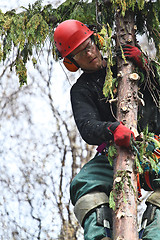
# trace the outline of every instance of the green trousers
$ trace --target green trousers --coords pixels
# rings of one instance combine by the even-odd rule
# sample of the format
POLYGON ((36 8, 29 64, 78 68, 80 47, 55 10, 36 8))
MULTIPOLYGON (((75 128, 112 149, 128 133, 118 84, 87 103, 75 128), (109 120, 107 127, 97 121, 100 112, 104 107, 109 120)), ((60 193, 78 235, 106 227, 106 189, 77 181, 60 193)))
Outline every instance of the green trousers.
POLYGON ((72 204, 75 205, 79 198, 88 193, 96 190, 104 192, 109 196, 109 194, 112 188, 113 182, 113 167, 111 166, 110 165, 106 156, 101 155, 94 158, 84 165, 82 169, 80 171, 75 177, 71 183, 70 189, 70 193, 72 204))
MULTIPOLYGON (((73 205, 75 205, 79 198, 88 193, 95 191, 100 191, 105 192, 108 197, 112 188, 113 182, 113 169, 110 165, 106 156, 101 155, 94 158, 84 165, 80 172, 76 175, 71 184, 70 189, 71 200, 73 205)), ((101 226, 98 226, 96 220, 96 212, 94 212, 85 220, 84 225, 84 239, 87 240, 99 240, 105 237, 106 235, 105 229, 101 226)))
MULTIPOLYGON (((106 156, 101 155, 96 157, 91 160, 86 164, 83 167, 80 171, 75 177, 71 183, 70 188, 70 193, 72 204, 75 205, 79 198, 80 198, 88 193, 95 191, 105 192, 108 197, 112 189, 113 181, 113 169, 110 165, 106 156)), ((99 240, 106 236, 106 233, 104 227, 100 226, 97 225, 96 218, 96 212, 91 212, 93 213, 87 217, 84 223, 84 239, 87 240, 99 240)), ((144 232, 144 237, 141 239, 148 240, 156 240, 160 239, 160 211, 158 208, 156 211, 155 217, 152 223, 148 226, 146 228, 144 232)))

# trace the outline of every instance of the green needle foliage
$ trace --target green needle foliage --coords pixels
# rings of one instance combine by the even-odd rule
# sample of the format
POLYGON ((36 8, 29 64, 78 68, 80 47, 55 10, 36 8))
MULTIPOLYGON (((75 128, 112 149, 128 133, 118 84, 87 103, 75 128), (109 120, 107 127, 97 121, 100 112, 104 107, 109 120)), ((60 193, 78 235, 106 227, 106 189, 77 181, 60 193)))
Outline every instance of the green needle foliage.
MULTIPOLYGON (((0 61, 5 65, 6 60, 10 59, 12 53, 14 57, 10 65, 11 71, 14 66, 21 85, 27 82, 27 72, 26 65, 27 61, 32 60, 34 66, 35 65, 38 57, 46 41, 50 41, 50 49, 52 52, 54 59, 57 59, 53 38, 54 30, 57 24, 67 19, 76 19, 90 25, 94 25, 98 32, 104 25, 108 32, 108 39, 103 47, 111 52, 113 45, 110 34, 114 23, 115 9, 120 8, 123 16, 127 10, 130 9, 135 12, 135 22, 137 26, 137 33, 141 34, 146 33, 149 39, 153 39, 157 52, 157 61, 159 60, 160 42, 160 1, 146 0, 112 0, 108 1, 100 0, 94 0, 90 1, 86 0, 67 0, 56 9, 50 4, 42 7, 42 1, 38 0, 32 5, 30 5, 26 8, 22 7, 22 12, 16 13, 14 9, 5 13, 0 10, 0 61), (107 22, 109 26, 105 26, 107 22)), ((112 74, 110 68, 112 64, 111 54, 108 61, 109 63, 108 75, 111 81, 110 82, 111 89, 107 90, 107 94, 110 94, 113 99, 112 91, 115 84, 115 79, 112 79, 112 74)))

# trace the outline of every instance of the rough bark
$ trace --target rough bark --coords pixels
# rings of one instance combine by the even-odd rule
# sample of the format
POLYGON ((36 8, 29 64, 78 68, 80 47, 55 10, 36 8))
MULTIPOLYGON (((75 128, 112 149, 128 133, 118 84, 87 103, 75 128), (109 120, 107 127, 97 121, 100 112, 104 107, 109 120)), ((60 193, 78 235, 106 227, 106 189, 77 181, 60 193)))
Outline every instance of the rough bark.
MULTIPOLYGON (((113 186, 115 197, 116 209, 114 213, 113 226, 114 226, 113 235, 114 240, 138 240, 137 223, 137 184, 136 173, 134 167, 134 155, 131 150, 119 147, 117 150, 117 158, 115 162, 114 169, 114 182, 113 186)), ((138 108, 137 97, 137 82, 138 78, 137 74, 132 74, 134 69, 133 64, 128 61, 126 62, 122 59, 118 59, 118 79, 119 83, 118 90, 117 115, 118 120, 123 122, 129 129, 137 128, 137 112, 138 108)), ((117 47, 124 44, 128 44, 135 45, 134 20, 134 15, 128 11, 123 19, 119 12, 117 12, 116 22, 117 34, 117 47)))

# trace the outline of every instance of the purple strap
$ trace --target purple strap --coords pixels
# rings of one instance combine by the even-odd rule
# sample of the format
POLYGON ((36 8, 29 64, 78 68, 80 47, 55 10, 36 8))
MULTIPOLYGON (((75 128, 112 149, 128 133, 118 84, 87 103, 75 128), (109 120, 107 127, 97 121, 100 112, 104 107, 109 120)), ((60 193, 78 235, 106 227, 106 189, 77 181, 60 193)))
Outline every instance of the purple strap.
POLYGON ((104 142, 103 144, 102 142, 102 144, 98 146, 96 150, 100 153, 102 152, 107 145, 108 144, 104 142))

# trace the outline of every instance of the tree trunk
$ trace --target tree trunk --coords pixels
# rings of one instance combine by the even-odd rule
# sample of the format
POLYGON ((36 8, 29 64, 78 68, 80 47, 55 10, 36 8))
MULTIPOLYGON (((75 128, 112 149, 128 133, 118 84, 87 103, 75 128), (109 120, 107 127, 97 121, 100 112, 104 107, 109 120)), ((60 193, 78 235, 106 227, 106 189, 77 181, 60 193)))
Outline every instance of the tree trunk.
MULTIPOLYGON (((116 209, 114 213, 113 220, 113 240, 138 240, 137 221, 137 184, 136 173, 134 167, 134 155, 132 151, 118 146, 117 151, 117 158, 115 162, 114 169, 114 177, 113 192, 115 197, 116 209)), ((131 129, 133 128, 137 129, 137 113, 138 109, 137 96, 137 79, 138 81, 137 74, 132 74, 134 69, 132 62, 126 62, 122 59, 118 59, 118 79, 119 83, 118 90, 117 115, 118 120, 123 122, 127 127, 131 129)), ((122 15, 117 11, 116 23, 117 33, 117 47, 124 44, 128 44, 135 45, 134 20, 134 16, 132 12, 128 11, 123 19, 122 15)))

